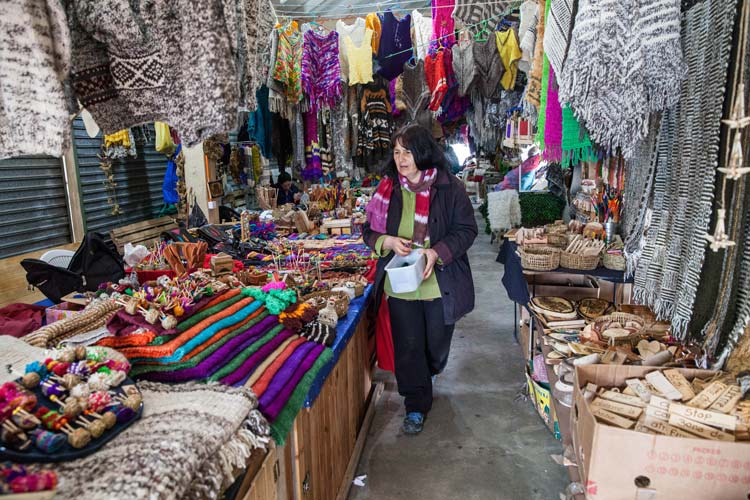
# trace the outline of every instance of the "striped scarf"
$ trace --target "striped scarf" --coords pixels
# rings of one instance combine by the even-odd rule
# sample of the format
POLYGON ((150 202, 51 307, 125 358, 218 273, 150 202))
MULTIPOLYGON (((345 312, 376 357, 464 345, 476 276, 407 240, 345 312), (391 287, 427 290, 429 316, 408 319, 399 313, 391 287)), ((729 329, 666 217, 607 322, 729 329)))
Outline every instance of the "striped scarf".
MULTIPOLYGON (((399 182, 404 189, 416 193, 416 199, 413 234, 412 238, 413 242, 422 245, 429 239, 428 228, 430 197, 430 190, 437 177, 437 168, 432 168, 422 172, 420 180, 417 184, 412 184, 404 177, 399 175, 399 182)), ((371 227, 374 231, 385 234, 387 230, 387 219, 389 206, 394 184, 390 177, 384 177, 381 181, 375 194, 367 207, 367 217, 371 227)))

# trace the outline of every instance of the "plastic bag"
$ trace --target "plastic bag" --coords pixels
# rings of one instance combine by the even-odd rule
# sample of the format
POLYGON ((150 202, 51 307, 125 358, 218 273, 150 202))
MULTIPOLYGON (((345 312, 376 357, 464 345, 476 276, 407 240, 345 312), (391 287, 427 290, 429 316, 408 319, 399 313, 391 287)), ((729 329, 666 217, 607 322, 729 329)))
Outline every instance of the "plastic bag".
POLYGON ((128 266, 133 267, 139 263, 148 256, 150 252, 145 246, 141 245, 137 245, 135 246, 130 243, 126 243, 124 247, 124 261, 128 266))

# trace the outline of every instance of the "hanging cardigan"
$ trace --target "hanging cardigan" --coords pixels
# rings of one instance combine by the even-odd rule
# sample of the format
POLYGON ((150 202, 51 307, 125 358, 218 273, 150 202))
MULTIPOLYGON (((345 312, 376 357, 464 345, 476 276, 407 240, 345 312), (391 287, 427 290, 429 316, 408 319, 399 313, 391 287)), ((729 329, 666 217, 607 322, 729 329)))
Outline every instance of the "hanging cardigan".
POLYGON ((487 99, 495 99, 500 97, 501 87, 501 80, 504 73, 503 64, 498 51, 495 39, 491 38, 484 42, 476 41, 473 45, 473 54, 477 72, 477 76, 476 87, 481 96, 487 99))
POLYGON ((378 73, 389 81, 394 79, 403 72, 403 66, 412 56, 412 42, 410 32, 411 15, 407 15, 401 20, 397 19, 391 11, 387 11, 383 14, 381 38, 379 48, 378 61, 380 66, 378 73))
POLYGON ((334 31, 324 35, 313 30, 305 31, 301 68, 302 72, 301 77, 303 89, 307 95, 312 105, 316 108, 331 108, 341 97, 339 54, 339 46, 338 33, 334 31))

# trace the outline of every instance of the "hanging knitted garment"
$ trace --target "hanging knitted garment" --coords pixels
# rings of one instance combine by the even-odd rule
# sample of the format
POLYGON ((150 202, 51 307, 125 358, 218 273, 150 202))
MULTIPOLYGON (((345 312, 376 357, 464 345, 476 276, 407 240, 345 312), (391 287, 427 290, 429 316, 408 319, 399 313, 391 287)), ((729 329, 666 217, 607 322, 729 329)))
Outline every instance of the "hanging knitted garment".
POLYGON ((373 81, 373 67, 370 46, 370 41, 373 34, 372 30, 366 28, 363 38, 357 46, 353 39, 348 35, 344 36, 343 44, 347 62, 348 70, 346 81, 351 85, 368 83, 373 81))
MULTIPOLYGON (((535 142, 539 147, 540 151, 544 151, 545 126, 546 122, 546 114, 548 93, 549 75, 549 62, 546 56, 542 55, 542 75, 540 95, 539 106, 539 113, 537 123, 537 132, 535 138, 535 142)), ((549 6, 549 1, 546 2, 549 6)))
POLYGON ((279 35, 276 65, 273 72, 273 78, 285 85, 285 92, 288 100, 292 103, 298 103, 302 97, 301 73, 302 45, 303 38, 298 28, 297 22, 293 21, 288 28, 279 27, 277 28, 279 35))
POLYGON ((339 53, 339 46, 338 33, 333 31, 325 35, 313 30, 305 32, 301 67, 302 71, 301 76, 303 89, 314 107, 321 108, 332 108, 341 97, 339 53))
MULTIPOLYGON (((545 16, 548 4, 546 0, 539 0, 537 23, 533 38, 534 46, 533 57, 529 74, 525 100, 538 108, 540 105, 544 60, 543 42, 545 29, 545 16)), ((526 35, 523 42, 531 41, 531 37, 526 35)))
POLYGON ((381 160, 387 157, 391 153, 392 111, 389 97, 385 82, 380 78, 375 81, 364 86, 359 104, 359 130, 356 157, 357 155, 358 164, 372 168, 381 160))
POLYGON ((445 50, 439 50, 435 54, 427 56, 424 66, 425 76, 431 97, 427 108, 435 114, 440 108, 441 103, 446 94, 448 88, 446 76, 444 59, 446 52, 445 50))
POLYGON ((382 27, 381 26, 381 22, 379 16, 375 13, 369 13, 366 17, 365 22, 366 28, 372 30, 373 32, 371 43, 373 55, 377 55, 379 48, 382 27))
POLYGON ((562 111, 558 95, 558 86, 553 68, 550 65, 547 91, 544 132, 544 143, 543 158, 546 160, 559 163, 562 159, 562 111))
POLYGON ((556 74, 561 75, 568 48, 572 29, 573 4, 573 0, 552 0, 550 5, 549 16, 546 23, 544 39, 544 52, 556 74))
POLYGON ((436 40, 436 44, 445 47, 452 47, 455 43, 455 33, 454 20, 451 14, 452 7, 455 7, 455 0, 432 0, 431 4, 432 8, 432 18, 433 24, 432 39, 436 40))
POLYGON ((647 132, 649 114, 674 104, 678 100, 679 83, 685 74, 679 43, 678 23, 680 4, 677 0, 643 3, 636 0, 581 0, 569 44, 567 60, 559 77, 562 100, 570 103, 578 118, 583 120, 596 143, 611 149, 620 147, 625 157, 631 157, 647 132), (614 41, 606 44, 602 40, 614 41))
POLYGON ((452 59, 453 69, 458 85, 457 91, 460 96, 468 96, 473 88, 477 77, 477 72, 473 52, 473 41, 470 37, 469 39, 459 40, 452 48, 452 59))
POLYGON ((432 36, 433 27, 431 18, 424 16, 416 9, 411 12, 412 20, 413 42, 414 45, 416 58, 419 60, 424 60, 427 54, 432 36))
MULTIPOLYGON (((681 339, 685 336, 699 285, 706 244, 703 236, 708 230, 711 216, 720 138, 722 111, 736 6, 735 0, 705 0, 692 6, 683 14, 681 37, 688 69, 686 79, 680 87, 680 98, 678 104, 664 112, 656 145, 654 185, 651 204, 645 203, 637 208, 643 212, 651 209, 650 227, 636 237, 645 240, 641 256, 635 267, 634 296, 636 303, 649 305, 659 318, 671 321, 673 335, 681 339)), ((648 163, 641 163, 639 168, 649 168, 648 163)))
POLYGON ((522 55, 514 29, 507 29, 509 30, 495 32, 496 43, 498 51, 504 67, 504 72, 500 82, 505 90, 512 90, 515 86, 518 68, 518 62, 522 55))
POLYGON ((378 60, 380 66, 378 73, 389 81, 394 79, 402 73, 404 64, 412 57, 412 43, 410 31, 411 15, 408 14, 400 20, 396 18, 392 11, 388 10, 383 14, 382 23, 382 29, 379 49, 378 60))
POLYGON ((562 109, 562 138, 561 143, 562 155, 562 159, 561 163, 562 167, 569 167, 574 166, 584 161, 595 161, 597 157, 591 142, 587 131, 579 124, 572 111, 569 105, 565 105, 562 109))
POLYGON ((431 94, 426 82, 425 71, 425 61, 420 60, 413 66, 408 63, 404 65, 404 72, 400 78, 400 84, 397 94, 397 98, 402 102, 405 109, 405 118, 402 123, 404 125, 416 123, 430 129, 432 125, 432 115, 427 108, 430 101, 431 94))
POLYGON ((480 3, 475 0, 457 0, 452 13, 453 19, 458 23, 464 26, 475 25, 481 21, 491 19, 496 21, 499 20, 509 7, 510 2, 506 0, 482 0, 480 3))
MULTIPOLYGON (((352 40, 353 46, 360 47, 365 36, 366 26, 365 20, 358 17, 353 24, 348 25, 341 20, 336 21, 336 31, 339 35, 339 39, 343 47, 348 36, 352 40)), ((350 53, 346 50, 340 50, 339 56, 340 60, 340 64, 341 76, 343 80, 348 81, 350 72, 349 67, 349 59, 350 53)))
POLYGON ((534 0, 526 0, 520 7, 520 22, 518 30, 519 45, 522 51, 522 57, 518 64, 519 70, 527 73, 530 71, 536 39, 536 33, 538 6, 534 0))
POLYGON ((503 63, 498 52, 496 42, 494 38, 490 38, 483 42, 479 41, 475 41, 473 45, 473 54, 477 72, 476 88, 480 95, 487 99, 495 99, 500 97, 501 89, 501 80, 504 73, 503 63))
POLYGON ((304 149, 305 155, 305 167, 302 172, 303 179, 308 180, 318 180, 323 174, 320 155, 320 147, 318 133, 318 129, 317 110, 313 109, 312 110, 302 113, 303 117, 305 130, 304 129, 305 143, 304 149))

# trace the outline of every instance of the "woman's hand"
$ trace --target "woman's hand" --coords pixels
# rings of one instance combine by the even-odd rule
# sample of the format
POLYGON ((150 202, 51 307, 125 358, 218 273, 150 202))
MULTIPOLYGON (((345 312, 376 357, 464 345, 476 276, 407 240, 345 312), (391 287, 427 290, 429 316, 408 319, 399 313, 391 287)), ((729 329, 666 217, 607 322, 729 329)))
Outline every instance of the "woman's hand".
POLYGON ((403 257, 409 255, 411 251, 411 241, 403 238, 391 236, 387 236, 383 242, 383 248, 394 251, 398 255, 403 257))
POLYGON ((438 259, 438 255, 436 251, 431 249, 424 249, 420 251, 426 258, 426 264, 425 269, 423 275, 423 281, 429 278, 433 271, 434 266, 438 259))

